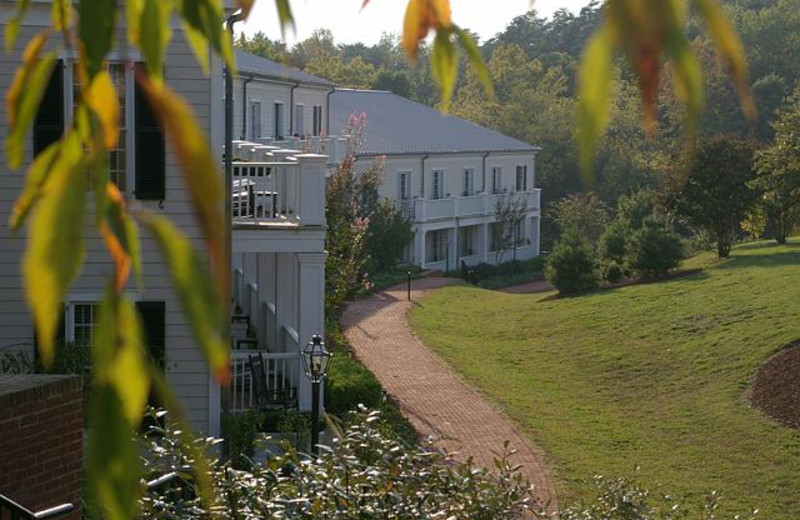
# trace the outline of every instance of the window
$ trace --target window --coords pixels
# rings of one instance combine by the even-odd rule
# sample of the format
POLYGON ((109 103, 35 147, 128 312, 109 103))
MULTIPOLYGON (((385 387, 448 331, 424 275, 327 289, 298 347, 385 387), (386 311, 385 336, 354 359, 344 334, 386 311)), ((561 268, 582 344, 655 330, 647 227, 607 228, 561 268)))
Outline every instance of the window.
MULTIPOLYGON (((127 82, 126 65, 122 63, 110 63, 106 67, 116 90, 120 107, 119 132, 119 138, 115 147, 109 150, 109 172, 111 181, 115 183, 121 191, 125 191, 126 187, 127 157, 127 145, 128 123, 127 82)), ((74 117, 74 110, 80 103, 82 86, 80 82, 80 77, 77 64, 73 64, 72 79, 72 104, 74 117)))
POLYGON ((448 246, 449 230, 443 229, 428 232, 427 236, 426 253, 426 262, 438 262, 443 261, 446 259, 448 252, 448 246))
POLYGON ((500 193, 501 188, 501 184, 502 170, 500 167, 492 167, 492 194, 496 194, 500 193))
POLYGON ((410 186, 411 172, 399 172, 399 183, 398 200, 406 200, 410 199, 410 193, 411 191, 410 186))
POLYGON ((463 191, 462 196, 468 197, 469 196, 474 196, 474 170, 470 168, 464 170, 463 183, 463 191))
POLYGON ((251 132, 250 138, 254 140, 260 139, 262 137, 261 126, 262 119, 261 118, 261 105, 260 101, 255 100, 250 103, 251 132))
POLYGON ((444 170, 432 170, 432 199, 437 200, 443 198, 444 194, 444 170))
POLYGON ((305 133, 304 126, 304 105, 298 103, 295 107, 293 136, 303 137, 305 133))
POLYGON ((475 228, 473 225, 468 227, 463 227, 459 229, 459 253, 460 257, 469 257, 475 254, 474 246, 475 244, 475 228))
POLYGON ((94 332, 97 322, 99 305, 95 303, 82 303, 73 305, 72 314, 72 341, 79 347, 90 347, 92 344, 94 332))
POLYGON ((516 168, 516 191, 527 191, 527 165, 518 165, 516 168))
POLYGON ((322 106, 313 106, 313 135, 317 136, 321 135, 322 131, 322 106))
POLYGON ((284 127, 284 107, 282 103, 276 102, 274 105, 274 119, 273 136, 274 140, 279 141, 284 139, 283 131, 284 127))

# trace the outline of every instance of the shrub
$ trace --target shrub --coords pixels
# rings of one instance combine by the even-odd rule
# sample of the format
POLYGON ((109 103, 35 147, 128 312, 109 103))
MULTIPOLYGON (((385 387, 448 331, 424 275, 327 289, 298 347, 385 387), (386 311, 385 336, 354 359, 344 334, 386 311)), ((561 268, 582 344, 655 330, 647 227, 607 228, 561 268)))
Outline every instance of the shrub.
POLYGON ((628 243, 627 258, 629 267, 644 276, 653 276, 667 273, 671 269, 679 265, 682 255, 682 247, 680 237, 656 218, 650 217, 645 220, 642 228, 632 234, 628 243))
POLYGON ((583 237, 574 230, 570 230, 563 235, 548 258, 545 273, 547 280, 563 294, 571 293, 593 289, 599 285, 599 278, 596 259, 592 248, 587 239, 583 237))
POLYGON ((603 234, 600 238, 598 248, 598 253, 601 259, 613 262, 621 266, 623 264, 626 252, 626 245, 628 237, 630 233, 630 228, 622 221, 618 219, 610 223, 603 234))
POLYGON ((247 469, 251 467, 255 450, 256 440, 261 428, 264 419, 261 413, 255 410, 249 410, 241 413, 226 415, 223 426, 223 436, 226 441, 224 445, 224 454, 234 469, 247 469))
POLYGON ((325 389, 326 393, 325 402, 326 410, 331 413, 343 416, 355 409, 361 404, 370 408, 375 408, 380 405, 383 394, 382 387, 373 374, 351 356, 348 351, 338 353, 331 361, 326 379, 325 389))
POLYGON ((614 260, 604 261, 601 265, 601 273, 602 279, 610 283, 615 283, 622 279, 624 272, 623 266, 622 266, 614 260))
MULTIPOLYGON (((183 520, 204 520, 213 516, 235 520, 254 520, 266 518, 391 518, 400 519, 423 518, 468 518, 473 520, 520 519, 539 512, 533 499, 530 486, 521 477, 512 461, 509 446, 499 455, 492 472, 474 466, 472 460, 457 463, 449 455, 427 444, 421 448, 407 446, 375 427, 381 423, 379 413, 362 411, 355 415, 340 441, 329 449, 323 449, 314 461, 285 445, 285 453, 272 455, 263 465, 255 465, 246 471, 232 471, 228 463, 212 464, 203 473, 209 480, 204 499, 167 489, 153 490, 140 500, 142 520, 179 518, 183 520)), ((146 439, 151 455, 144 457, 146 468, 151 478, 184 466, 191 460, 192 453, 177 433, 167 432, 162 439, 146 439)), ((202 439, 192 444, 203 445, 202 439)))

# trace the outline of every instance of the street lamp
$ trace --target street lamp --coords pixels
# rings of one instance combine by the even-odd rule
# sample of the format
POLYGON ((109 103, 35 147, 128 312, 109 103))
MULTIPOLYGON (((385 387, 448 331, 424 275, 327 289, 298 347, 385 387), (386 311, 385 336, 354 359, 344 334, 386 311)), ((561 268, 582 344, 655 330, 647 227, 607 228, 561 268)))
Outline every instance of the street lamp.
POLYGON ((312 385, 311 450, 313 455, 318 456, 319 432, 318 427, 320 411, 319 394, 320 384, 324 377, 331 354, 327 351, 320 335, 314 334, 306 347, 302 353, 302 360, 306 376, 310 379, 312 385))

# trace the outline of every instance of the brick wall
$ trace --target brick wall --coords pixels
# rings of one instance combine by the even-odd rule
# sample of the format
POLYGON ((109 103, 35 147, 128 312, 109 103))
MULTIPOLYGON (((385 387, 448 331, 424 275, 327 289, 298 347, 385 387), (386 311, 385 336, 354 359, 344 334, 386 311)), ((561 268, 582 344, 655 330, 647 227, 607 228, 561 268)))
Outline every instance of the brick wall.
MULTIPOLYGON (((64 503, 72 503, 77 509, 80 503, 82 476, 83 424, 82 378, 75 376, 25 375, 0 375, 0 493, 31 510, 36 511, 64 503)), ((78 510, 65 518, 71 520, 81 518, 78 510)))

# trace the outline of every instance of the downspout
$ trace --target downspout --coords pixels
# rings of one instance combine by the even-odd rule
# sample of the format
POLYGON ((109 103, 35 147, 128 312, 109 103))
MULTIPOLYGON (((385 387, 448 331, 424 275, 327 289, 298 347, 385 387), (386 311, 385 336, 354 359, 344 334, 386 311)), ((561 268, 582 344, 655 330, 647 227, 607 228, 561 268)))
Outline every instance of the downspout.
POLYGON ((486 161, 490 153, 485 153, 482 158, 483 165, 482 170, 483 168, 482 175, 482 193, 486 194, 486 182, 487 178, 486 173, 487 175, 486 166, 486 161))
POLYGON ((295 105, 294 98, 295 90, 299 87, 300 83, 298 82, 291 87, 290 94, 290 127, 289 136, 293 137, 295 133, 294 130, 294 117, 295 105))
POLYGON ((249 77, 244 79, 242 83, 242 87, 243 91, 242 96, 242 130, 240 140, 246 140, 247 106, 247 84, 254 80, 252 75, 249 77))
POLYGON ((422 156, 421 163, 421 181, 420 198, 424 199, 425 195, 425 163, 429 156, 427 153, 426 155, 422 156))
MULTIPOLYGON (((233 75, 231 70, 226 66, 225 71, 225 160, 224 168, 225 186, 225 245, 223 270, 225 294, 221 295, 224 302, 230 307, 231 297, 230 284, 232 260, 232 194, 233 160, 233 75)), ((230 414, 230 387, 223 385, 221 400, 222 404, 222 413, 225 418, 230 414)), ((225 22, 232 38, 234 24, 242 20, 242 14, 240 10, 228 17, 225 22)), ((221 332, 223 340, 227 343, 230 337, 230 317, 223 321, 223 328, 221 332)), ((229 307, 225 313, 230 314, 229 307)))
POLYGON ((330 106, 331 106, 330 99, 332 94, 337 90, 334 88, 327 93, 326 102, 326 135, 330 138, 330 115, 331 111, 330 106))

